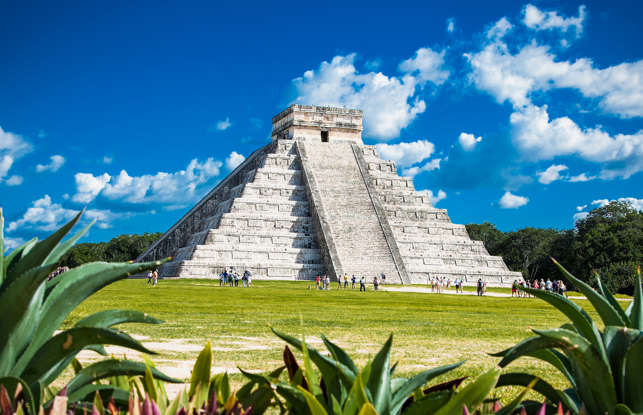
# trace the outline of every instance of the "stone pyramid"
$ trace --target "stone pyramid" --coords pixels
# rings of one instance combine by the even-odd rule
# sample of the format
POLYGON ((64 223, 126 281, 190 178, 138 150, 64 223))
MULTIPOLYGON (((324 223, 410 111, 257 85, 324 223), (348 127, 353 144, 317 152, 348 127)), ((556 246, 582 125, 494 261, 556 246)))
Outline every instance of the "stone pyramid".
POLYGON ((162 267, 160 272, 163 277, 215 278, 226 268, 233 266, 242 273, 246 269, 252 272, 253 278, 307 280, 326 273, 333 278, 346 274, 367 277, 368 281, 384 272, 387 283, 426 283, 431 277, 462 278, 468 286, 482 278, 490 286, 508 286, 522 274, 509 271, 500 257, 490 256, 481 242, 470 239, 463 225, 452 224, 446 210, 433 207, 427 195, 414 189, 412 178, 398 176, 395 163, 380 159, 375 147, 362 143, 362 111, 350 109, 293 105, 273 118, 272 142, 252 154, 187 213, 138 259, 142 261, 172 256, 173 260, 162 267))

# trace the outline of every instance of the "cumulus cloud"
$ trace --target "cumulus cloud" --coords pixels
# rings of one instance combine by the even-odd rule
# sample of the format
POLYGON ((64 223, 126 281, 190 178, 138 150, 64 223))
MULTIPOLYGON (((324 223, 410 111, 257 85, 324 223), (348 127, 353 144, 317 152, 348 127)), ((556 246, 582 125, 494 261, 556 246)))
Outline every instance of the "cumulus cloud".
POLYGON ((592 201, 591 204, 599 207, 603 207, 612 202, 616 201, 623 202, 627 203, 631 205, 633 209, 635 209, 639 211, 643 211, 643 199, 639 199, 634 197, 623 197, 616 199, 612 200, 606 199, 600 199, 592 201))
POLYGON ((472 134, 462 132, 459 137, 459 142, 462 148, 466 151, 472 151, 476 144, 482 141, 482 137, 476 137, 472 134))
POLYGON ((578 206, 576 208, 577 211, 583 211, 587 206, 587 204, 584 205, 578 206))
POLYGON ((123 169, 118 175, 113 177, 106 173, 102 175, 95 176, 90 173, 79 173, 75 174, 76 188, 76 194, 72 197, 73 201, 81 203, 89 203, 99 195, 109 200, 131 203, 162 203, 175 204, 182 201, 192 201, 196 195, 197 188, 211 179, 218 176, 223 163, 209 158, 203 162, 193 159, 184 170, 172 173, 160 172, 153 175, 131 176, 123 169))
POLYGON ((379 153, 382 158, 387 160, 391 160, 395 162, 398 167, 406 167, 420 162, 430 157, 433 153, 435 149, 434 144, 426 140, 418 140, 413 142, 403 142, 396 144, 377 144, 376 146, 379 153))
POLYGON ((504 193, 504 194, 499 201, 501 207, 507 209, 513 209, 518 208, 527 204, 529 200, 527 197, 520 196, 512 194, 512 193, 508 191, 504 193))
POLYGON ((583 23, 585 18, 586 10, 584 5, 579 6, 578 11, 578 16, 565 18, 561 16, 555 11, 549 11, 543 12, 535 6, 531 4, 527 4, 523 9, 523 24, 531 29, 538 30, 558 30, 565 32, 571 30, 575 31, 577 37, 583 32, 583 23))
POLYGON ((443 69, 445 51, 436 52, 429 48, 422 47, 416 51, 415 56, 404 61, 399 66, 400 70, 414 76, 422 83, 431 82, 437 85, 444 83, 449 76, 449 71, 443 69))
POLYGON ((424 164, 420 166, 416 166, 403 169, 402 172, 403 176, 414 177, 423 172, 431 171, 436 170, 440 168, 440 164, 442 160, 439 158, 431 160, 424 164))
POLYGON ((5 251, 16 248, 22 245, 22 244, 26 242, 26 240, 22 238, 18 237, 10 237, 6 235, 4 235, 4 245, 5 251))
POLYGON ((608 179, 619 177, 628 178, 639 171, 643 170, 643 130, 631 135, 619 134, 612 136, 599 127, 595 128, 582 129, 568 117, 561 117, 550 120, 546 106, 540 107, 530 105, 523 110, 512 113, 510 120, 512 127, 512 136, 515 144, 525 157, 531 160, 539 160, 550 159, 558 156, 575 155, 592 162, 621 162, 623 166, 616 168, 607 168, 603 170, 602 177, 608 179))
POLYGON ((32 151, 32 145, 21 136, 20 135, 4 131, 0 126, 0 181, 2 181, 8 174, 15 161, 26 154, 32 151))
POLYGON ((113 162, 113 158, 109 156, 104 156, 102 161, 103 161, 104 164, 111 164, 113 162))
POLYGON ((589 214, 589 212, 584 212, 584 211, 582 212, 578 212, 573 215, 573 218, 574 222, 579 221, 577 220, 585 219, 589 214))
POLYGON ((225 159, 225 165, 228 170, 233 170, 242 163, 245 159, 245 157, 235 151, 232 151, 229 156, 225 159))
POLYGON ((446 193, 442 190, 439 190, 437 194, 435 196, 431 190, 422 190, 417 193, 422 194, 428 196, 429 200, 430 200, 431 204, 435 206, 436 204, 447 197, 446 193))
MULTIPOLYGON (((79 212, 76 210, 64 208, 61 204, 53 203, 51 197, 45 194, 42 198, 35 200, 20 219, 10 222, 7 228, 7 232, 13 232, 19 229, 25 228, 39 231, 48 232, 56 230, 72 218, 79 212)), ((106 228, 110 227, 110 222, 122 216, 107 210, 90 209, 86 211, 84 217, 88 220, 96 219, 98 228, 106 228)))
POLYGON ((643 60, 630 63, 623 63, 602 69, 596 68, 592 60, 587 58, 581 58, 574 61, 558 61, 556 55, 551 52, 549 47, 531 43, 521 48, 513 55, 506 43, 500 40, 496 40, 484 46, 479 52, 465 54, 472 68, 470 79, 478 89, 485 91, 494 97, 499 104, 508 101, 517 109, 531 104, 531 96, 537 92, 565 88, 574 89, 587 98, 597 99, 600 106, 605 112, 624 118, 639 117, 643 116, 643 60))
POLYGON ((596 176, 589 176, 585 173, 581 173, 581 174, 574 176, 570 177, 569 181, 572 182, 585 182, 590 181, 596 179, 596 176))
POLYGON ((23 178, 22 176, 17 175, 13 175, 10 177, 5 181, 6 185, 11 186, 17 186, 22 184, 24 179, 23 178))
POLYGON ((361 73, 355 66, 355 54, 334 57, 330 62, 323 61, 317 70, 308 70, 300 77, 292 80, 297 92, 296 103, 358 108, 364 110, 364 123, 365 133, 373 138, 385 140, 398 137, 401 130, 410 124, 417 116, 426 110, 426 102, 415 95, 417 90, 430 82, 439 85, 447 78, 448 72, 442 69, 443 53, 438 53, 426 48, 420 48, 413 57, 401 63, 400 68, 404 73, 401 77, 388 76, 380 72, 361 73))
POLYGON ((221 120, 216 123, 215 128, 220 131, 223 131, 231 127, 232 124, 231 123, 229 117, 225 117, 227 118, 225 120, 221 120))
POLYGON ((493 40, 498 40, 503 38, 513 27, 513 26, 510 22, 506 17, 503 17, 495 23, 486 31, 486 38, 493 40))
POLYGON ((42 164, 37 164, 36 169, 37 172, 43 172, 48 171, 55 172, 59 170, 64 164, 66 160, 63 156, 59 155, 54 155, 50 157, 50 163, 44 165, 42 164))
POLYGON ((564 165, 552 165, 545 170, 546 171, 538 172, 537 174, 539 178, 538 181, 543 184, 549 184, 555 181, 562 179, 560 172, 568 170, 568 167, 564 165))

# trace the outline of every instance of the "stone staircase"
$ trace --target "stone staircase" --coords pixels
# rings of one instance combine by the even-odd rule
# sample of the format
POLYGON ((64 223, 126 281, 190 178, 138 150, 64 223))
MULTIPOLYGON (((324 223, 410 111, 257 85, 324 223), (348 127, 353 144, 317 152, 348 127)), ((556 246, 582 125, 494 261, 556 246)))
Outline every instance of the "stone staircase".
POLYGON ((474 285, 480 277, 490 286, 508 286, 513 280, 523 278, 520 273, 509 271, 501 258, 489 255, 482 242, 470 240, 465 227, 451 222, 446 210, 433 207, 428 196, 422 192, 416 191, 411 178, 400 177, 393 162, 380 159, 375 146, 362 146, 358 146, 362 152, 367 165, 369 179, 376 189, 377 196, 383 205, 398 248, 403 258, 405 268, 412 283, 427 283, 432 277, 462 278, 466 285, 474 285))
POLYGON ((246 270, 250 270, 255 278, 312 279, 324 272, 321 253, 312 229, 311 211, 305 188, 302 184, 299 156, 294 152, 292 141, 280 140, 259 162, 260 167, 247 174, 243 182, 231 189, 229 198, 220 202, 213 215, 203 219, 204 230, 194 233, 187 244, 179 250, 174 260, 163 267, 161 274, 184 277, 209 278, 217 277, 223 270, 232 266, 241 273, 246 270))
POLYGON ((327 143, 302 140, 297 143, 302 155, 302 163, 305 169, 310 172, 316 184, 315 189, 321 208, 316 211, 320 221, 328 227, 329 233, 325 237, 333 241, 334 251, 331 255, 336 275, 340 276, 346 273, 350 275, 373 277, 385 273, 389 282, 402 282, 372 200, 354 154, 351 143, 342 141, 327 143))

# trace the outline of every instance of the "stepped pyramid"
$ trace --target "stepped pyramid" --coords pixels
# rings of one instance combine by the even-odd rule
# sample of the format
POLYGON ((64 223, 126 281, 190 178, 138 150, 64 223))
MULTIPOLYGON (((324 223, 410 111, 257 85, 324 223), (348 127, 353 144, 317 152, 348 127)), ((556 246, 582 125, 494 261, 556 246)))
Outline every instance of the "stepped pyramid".
POLYGON ((362 111, 352 109, 294 105, 272 118, 272 141, 252 154, 187 213, 137 260, 146 261, 170 256, 174 259, 162 267, 159 274, 164 277, 215 278, 226 268, 233 266, 239 271, 250 270, 254 278, 309 280, 326 273, 335 278, 344 274, 371 277, 385 273, 387 282, 407 284, 427 282, 431 277, 462 278, 467 285, 473 285, 481 277, 490 286, 505 286, 522 277, 520 273, 509 271, 500 257, 490 256, 481 242, 470 239, 463 225, 452 224, 446 210, 433 207, 427 194, 416 191, 411 178, 398 176, 394 162, 380 159, 375 147, 362 143, 362 111))

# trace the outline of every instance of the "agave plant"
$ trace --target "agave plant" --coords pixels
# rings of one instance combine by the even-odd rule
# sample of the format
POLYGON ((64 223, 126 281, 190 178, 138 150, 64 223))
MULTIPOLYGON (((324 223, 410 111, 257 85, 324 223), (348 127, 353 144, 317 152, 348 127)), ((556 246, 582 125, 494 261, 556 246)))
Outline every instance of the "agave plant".
POLYGON ((633 300, 627 309, 623 310, 613 295, 601 282, 599 274, 595 274, 598 290, 594 290, 587 284, 575 277, 556 261, 552 259, 567 279, 585 295, 601 319, 605 329, 601 331, 585 310, 565 297, 545 291, 523 288, 526 292, 548 302, 569 318, 570 322, 557 329, 543 330, 533 330, 536 335, 520 342, 514 346, 494 355, 503 357, 499 365, 503 368, 521 356, 530 356, 551 364, 569 381, 571 388, 559 391, 543 380, 526 373, 511 373, 500 376, 499 385, 522 385, 535 381, 534 389, 553 402, 561 401, 574 415, 585 409, 589 414, 626 414, 643 412, 643 331, 643 298, 641 287, 640 266, 633 300))
MULTIPOLYGON (((112 327, 118 324, 129 322, 157 324, 161 322, 141 312, 134 311, 112 310, 98 312, 81 320, 74 327, 55 333, 71 312, 85 299, 105 286, 130 275, 160 266, 161 262, 134 263, 89 263, 72 269, 49 281, 47 277, 57 266, 60 259, 89 228, 93 223, 67 239, 63 239, 79 220, 83 212, 46 239, 39 241, 34 238, 5 255, 3 233, 4 220, 0 208, 0 317, 0 384, 6 388, 12 397, 19 388, 27 412, 35 413, 47 388, 73 360, 81 350, 90 349, 105 355, 104 344, 116 345, 147 353, 154 353, 126 334, 112 327)), ((146 367, 143 363, 113 359, 95 363, 79 371, 66 387, 66 392, 70 401, 81 400, 105 386, 92 384, 98 380, 116 375, 144 375, 146 367)), ((153 368, 152 376, 170 382, 174 381, 153 368)), ((50 401, 44 402, 45 406, 51 405, 50 401)))
MULTIPOLYGON (((483 374, 464 387, 459 387, 465 378, 459 378, 430 387, 426 386, 431 380, 460 366, 461 362, 424 371, 410 378, 395 377, 396 364, 390 367, 391 336, 371 361, 361 371, 345 351, 322 335, 322 340, 330 355, 325 355, 306 344, 305 339, 300 340, 272 329, 276 335, 301 352, 303 357, 303 368, 299 365, 287 345, 283 352, 284 365, 266 376, 241 371, 250 381, 240 389, 237 395, 242 402, 253 402, 259 413, 273 405, 281 412, 316 415, 363 415, 430 414, 459 414, 466 408, 476 411, 492 392, 500 374, 500 368, 496 367, 483 374), (288 381, 280 380, 280 375, 286 369, 288 373, 288 381), (314 369, 313 364, 319 372, 320 379, 314 369)), ((526 390, 510 404, 502 409, 498 408, 494 413, 509 414, 520 405, 526 390)))

